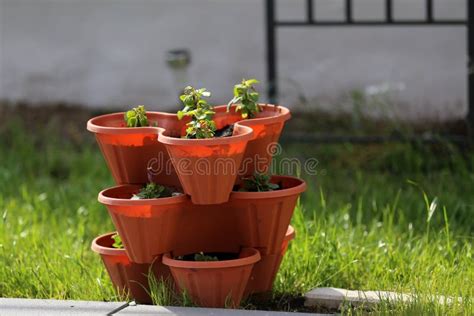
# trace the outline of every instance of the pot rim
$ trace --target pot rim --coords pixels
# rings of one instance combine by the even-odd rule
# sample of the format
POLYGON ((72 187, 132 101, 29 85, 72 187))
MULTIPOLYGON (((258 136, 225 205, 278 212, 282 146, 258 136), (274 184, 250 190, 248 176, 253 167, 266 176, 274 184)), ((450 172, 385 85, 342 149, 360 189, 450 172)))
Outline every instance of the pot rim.
MULTIPOLYGON (((136 127, 118 127, 102 126, 96 122, 104 119, 116 119, 120 117, 123 118, 125 112, 115 112, 94 117, 88 120, 87 125, 87 130, 91 132, 96 133, 114 135, 137 134, 158 134, 162 131, 164 131, 164 128, 156 126, 136 127)), ((176 117, 176 114, 168 113, 165 112, 147 111, 147 115, 150 115, 154 118, 159 119, 161 115, 161 117, 176 117)))
MULTIPOLYGON (((109 118, 115 119, 119 117, 122 118, 126 112, 116 112, 93 117, 87 121, 87 128, 90 132, 115 135, 126 134, 151 133, 158 133, 165 130, 163 128, 151 126, 145 127, 111 127, 98 124, 97 121, 109 118)), ((248 119, 242 119, 235 123, 238 125, 241 124, 245 126, 249 126, 259 124, 270 124, 275 122, 286 121, 291 118, 291 113, 289 109, 283 106, 265 103, 259 103, 260 106, 266 109, 272 109, 275 113, 279 111, 278 115, 266 117, 260 117, 248 119)), ((149 114, 158 118, 160 117, 177 118, 177 114, 157 111, 147 111, 147 115, 149 114)), ((218 112, 226 112, 227 105, 218 105, 213 108, 218 112)), ((231 106, 235 109, 235 104, 231 106)))
POLYGON ((258 262, 261 258, 260 252, 254 248, 242 248, 239 254, 246 250, 250 251, 252 253, 246 257, 229 260, 215 261, 191 261, 177 260, 172 258, 171 253, 164 254, 162 259, 162 263, 170 267, 176 268, 193 269, 215 269, 236 267, 248 265, 258 262))
POLYGON ((138 185, 126 184, 122 184, 124 185, 119 185, 102 190, 98 195, 98 201, 103 204, 107 205, 128 206, 154 205, 163 205, 176 204, 185 202, 189 199, 187 195, 183 193, 182 195, 171 197, 151 199, 144 199, 134 200, 122 198, 115 198, 107 195, 108 192, 122 188, 141 188, 142 186, 138 185))
POLYGON ((100 255, 121 256, 126 256, 126 252, 125 248, 118 249, 118 248, 109 247, 103 246, 100 244, 103 239, 113 237, 111 236, 115 234, 118 232, 110 232, 98 236, 92 241, 91 248, 94 252, 100 254, 100 255))
MULTIPOLYGON (((241 125, 247 126, 258 125, 270 124, 278 122, 285 122, 291 118, 291 113, 289 109, 283 106, 265 103, 259 103, 259 106, 269 110, 277 113, 277 115, 273 116, 252 118, 248 119, 241 118, 241 120, 237 121, 236 124, 241 125)), ((216 112, 226 112, 227 105, 219 105, 214 107, 216 112)), ((233 104, 229 113, 237 106, 233 104)))
MULTIPOLYGON (((136 127, 116 127, 104 126, 97 123, 98 121, 110 118, 115 119, 122 118, 125 112, 116 112, 93 117, 87 121, 87 130, 94 133, 114 135, 135 134, 141 134, 145 133, 149 134, 160 134, 166 131, 164 128, 158 126, 136 127)), ((248 127, 253 125, 268 124, 290 120, 291 116, 291 113, 289 109, 283 106, 265 103, 259 103, 260 106, 271 111, 277 112, 278 115, 266 117, 260 117, 248 119, 243 119, 243 118, 234 124, 248 127)), ((151 115, 154 118, 159 119, 160 117, 167 118, 177 118, 177 114, 157 111, 147 111, 147 115, 151 115)), ((215 111, 218 112, 225 113, 226 111, 227 105, 214 106, 215 111)), ((202 141, 217 140, 217 138, 199 140, 202 141)), ((196 140, 180 139, 183 141, 194 141, 196 140)), ((235 104, 231 106, 235 109, 235 104)), ((164 135, 162 136, 167 138, 169 137, 164 135)), ((180 138, 172 138, 176 140, 180 138)), ((162 143, 167 143, 166 140, 162 143)))
POLYGON ((202 139, 192 139, 172 137, 164 135, 167 130, 163 129, 159 132, 158 141, 162 143, 167 145, 186 146, 205 146, 224 145, 242 142, 250 141, 253 137, 253 129, 247 126, 240 125, 236 122, 234 130, 239 129, 243 131, 243 133, 238 135, 234 135, 227 137, 218 137, 202 139))
POLYGON ((293 226, 291 225, 289 225, 287 229, 287 231, 283 240, 288 242, 294 239, 296 234, 296 232, 293 226))
POLYGON ((262 199, 284 197, 289 196, 297 194, 300 194, 305 191, 307 186, 305 181, 299 178, 291 176, 275 175, 270 179, 272 180, 279 181, 276 179, 291 179, 295 180, 300 183, 295 186, 288 188, 279 190, 262 192, 250 192, 232 191, 230 197, 229 201, 236 199, 262 199))

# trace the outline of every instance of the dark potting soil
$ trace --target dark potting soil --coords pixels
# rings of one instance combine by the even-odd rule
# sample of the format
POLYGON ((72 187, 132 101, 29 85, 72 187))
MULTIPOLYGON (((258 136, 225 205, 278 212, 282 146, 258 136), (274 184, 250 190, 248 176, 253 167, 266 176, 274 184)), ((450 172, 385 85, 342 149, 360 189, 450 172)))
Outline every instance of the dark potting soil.
POLYGON ((285 293, 264 293, 260 294, 254 294, 249 297, 241 304, 245 309, 250 310, 278 311, 308 313, 312 313, 333 314, 339 311, 336 309, 330 309, 320 306, 313 306, 309 307, 304 305, 305 300, 303 294, 285 293))
MULTIPOLYGON (((233 132, 234 126, 232 123, 231 125, 227 125, 222 128, 215 131, 214 137, 229 137, 233 135, 233 132)), ((178 138, 182 138, 182 136, 177 135, 173 135, 169 137, 178 138)), ((188 139, 197 139, 194 137, 192 137, 188 139)))
MULTIPOLYGON (((204 255, 212 257, 217 257, 218 261, 233 260, 238 259, 239 255, 238 253, 214 253, 210 252, 212 253, 204 253, 204 255)), ((194 254, 193 252, 193 254, 189 254, 182 256, 176 257, 175 259, 177 260, 190 261, 195 261, 195 255, 199 253, 194 254)), ((203 261, 198 261, 201 262, 205 262, 203 261)), ((209 261, 207 262, 211 262, 213 261, 209 261)))
POLYGON ((231 125, 227 125, 222 128, 215 131, 215 137, 228 137, 232 136, 234 128, 234 126, 232 123, 231 125))

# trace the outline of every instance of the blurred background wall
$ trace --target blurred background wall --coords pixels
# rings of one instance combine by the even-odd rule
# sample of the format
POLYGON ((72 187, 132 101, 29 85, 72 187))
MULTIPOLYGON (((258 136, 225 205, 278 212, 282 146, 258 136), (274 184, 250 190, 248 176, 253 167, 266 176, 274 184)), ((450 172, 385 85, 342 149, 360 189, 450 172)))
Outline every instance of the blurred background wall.
MULTIPOLYGON (((257 77, 265 83, 265 57, 264 0, 0 0, 0 99, 29 101, 34 103, 64 101, 94 107, 128 106, 134 104, 147 104, 151 110, 177 107, 177 92, 172 73, 165 61, 166 52, 171 49, 186 48, 191 51, 192 59, 187 78, 190 84, 206 87, 213 92, 213 103, 225 103, 231 96, 231 85, 244 77, 257 77)), ((466 32, 464 28, 448 27, 417 28, 397 27, 352 28, 308 28, 280 29, 278 33, 281 103, 291 106, 305 100, 336 100, 343 94, 355 89, 371 94, 386 90, 395 95, 400 116, 408 118, 451 118, 464 116, 466 112, 466 32)), ((440 18, 466 18, 465 0, 435 0, 435 17, 440 18)), ((354 18, 371 19, 382 18, 384 13, 383 0, 354 0, 354 18)), ((424 18, 424 0, 395 0, 394 18, 424 18)), ((315 14, 318 19, 342 19, 344 12, 344 0, 315 0, 317 10, 315 14)), ((279 18, 304 19, 304 0, 279 0, 277 12, 279 18)), ((332 102, 318 102, 319 106, 331 107, 332 102)))

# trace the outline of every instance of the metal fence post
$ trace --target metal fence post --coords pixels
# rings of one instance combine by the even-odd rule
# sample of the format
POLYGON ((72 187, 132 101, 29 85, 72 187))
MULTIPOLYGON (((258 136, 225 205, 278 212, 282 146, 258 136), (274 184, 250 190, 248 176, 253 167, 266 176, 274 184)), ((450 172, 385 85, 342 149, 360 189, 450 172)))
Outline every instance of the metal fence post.
POLYGON ((467 30, 467 67, 468 72, 467 81, 468 94, 467 96, 468 110, 467 121, 470 141, 474 139, 474 1, 470 0, 467 0, 468 11, 467 30))
POLYGON ((266 45, 267 67, 267 81, 268 85, 267 92, 268 98, 270 103, 276 103, 278 90, 277 83, 276 54, 275 13, 275 0, 266 0, 266 45))

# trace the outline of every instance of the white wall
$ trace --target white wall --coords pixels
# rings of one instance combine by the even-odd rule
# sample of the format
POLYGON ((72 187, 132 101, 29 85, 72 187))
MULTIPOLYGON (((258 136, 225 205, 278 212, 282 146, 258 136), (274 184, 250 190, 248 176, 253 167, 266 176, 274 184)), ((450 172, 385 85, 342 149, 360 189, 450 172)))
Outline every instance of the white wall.
MULTIPOLYGON (((172 76, 164 61, 166 50, 184 47, 191 49, 193 61, 190 70, 190 83, 206 87, 214 93, 213 101, 222 103, 230 98, 232 84, 244 77, 265 78, 264 0, 0 0, 0 99, 27 99, 34 102, 63 100, 93 106, 145 104, 151 108, 168 107, 177 104, 172 76)), ((292 105, 301 93, 307 97, 332 98, 352 89, 363 89, 367 86, 386 82, 405 85, 405 89, 397 93, 396 100, 401 100, 398 111, 404 117, 458 117, 466 114, 466 31, 462 28, 446 27, 424 28, 353 28, 332 28, 280 29, 278 33, 280 85, 285 96, 281 102, 292 105)), ((395 17, 423 18, 423 0, 395 0, 395 17)), ((434 0, 438 4, 435 14, 447 18, 465 18, 464 0, 434 0)), ((355 0, 355 18, 383 17, 382 0, 355 0)), ((316 17, 343 18, 343 0, 314 0, 318 3, 316 17)), ((304 18, 304 0, 279 0, 278 14, 280 18, 304 18)))

